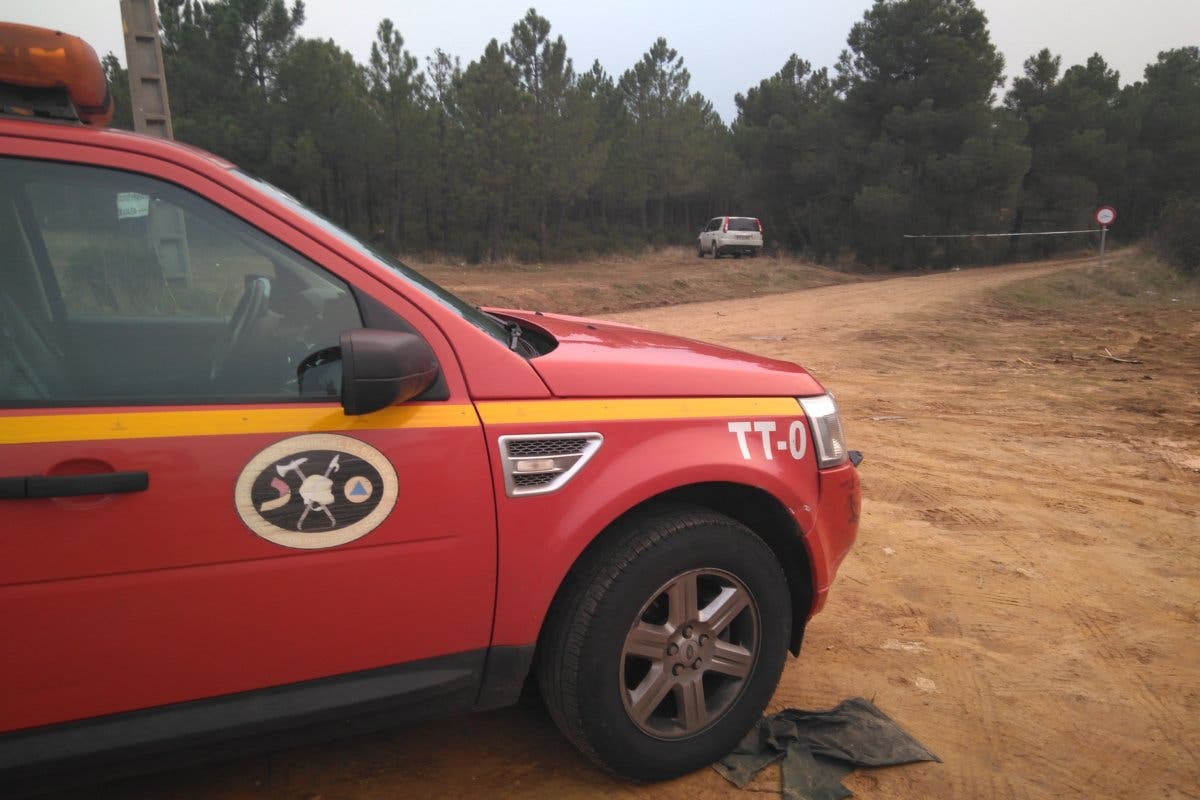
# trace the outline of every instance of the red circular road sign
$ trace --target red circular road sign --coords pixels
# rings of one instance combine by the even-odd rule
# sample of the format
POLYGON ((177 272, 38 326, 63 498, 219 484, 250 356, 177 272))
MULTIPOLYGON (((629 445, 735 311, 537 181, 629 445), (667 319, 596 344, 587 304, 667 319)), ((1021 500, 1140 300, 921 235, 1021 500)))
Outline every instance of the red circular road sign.
POLYGON ((1111 226, 1115 221, 1117 216, 1116 211, 1113 207, 1105 205, 1098 208, 1095 213, 1095 219, 1098 224, 1105 227, 1111 226))

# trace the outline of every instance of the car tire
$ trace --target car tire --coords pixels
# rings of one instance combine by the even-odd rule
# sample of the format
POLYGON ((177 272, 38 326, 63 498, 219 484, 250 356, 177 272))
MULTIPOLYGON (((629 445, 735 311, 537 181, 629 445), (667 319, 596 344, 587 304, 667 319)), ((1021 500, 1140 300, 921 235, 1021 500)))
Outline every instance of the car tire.
POLYGON ((773 551, 751 530, 724 515, 685 507, 664 507, 624 520, 572 570, 549 615, 539 644, 538 673, 542 696, 556 724, 584 755, 609 772, 635 780, 663 780, 700 769, 730 752, 761 715, 779 680, 789 641, 792 612, 786 577, 773 551))
POLYGON ((711 253, 714 260, 720 258, 718 246, 715 240, 711 243, 711 253))
POLYGON ((702 258, 704 257, 704 252, 702 243, 698 242, 697 253, 697 257, 702 258))

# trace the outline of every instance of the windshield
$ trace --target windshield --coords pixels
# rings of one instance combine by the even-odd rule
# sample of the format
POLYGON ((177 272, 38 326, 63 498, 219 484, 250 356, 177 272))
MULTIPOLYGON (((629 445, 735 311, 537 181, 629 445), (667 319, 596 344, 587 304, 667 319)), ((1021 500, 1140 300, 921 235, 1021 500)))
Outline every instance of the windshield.
POLYGON ((231 170, 231 174, 287 205, 292 210, 344 243, 369 256, 378 263, 394 271, 409 284, 500 342, 509 347, 510 332, 504 323, 463 300, 423 275, 393 258, 377 250, 305 206, 289 194, 267 182, 238 170, 231 170))

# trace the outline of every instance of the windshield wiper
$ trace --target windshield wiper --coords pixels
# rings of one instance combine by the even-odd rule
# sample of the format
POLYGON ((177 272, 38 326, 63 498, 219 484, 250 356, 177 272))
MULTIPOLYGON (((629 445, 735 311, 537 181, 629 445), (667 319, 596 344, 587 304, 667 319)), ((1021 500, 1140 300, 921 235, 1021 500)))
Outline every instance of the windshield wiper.
POLYGON ((520 346, 522 342, 523 334, 523 330, 517 322, 504 319, 485 311, 481 307, 479 310, 503 326, 509 337, 509 349, 515 352, 520 352, 520 346))
POLYGON ((505 321, 505 327, 509 334, 510 338, 509 346, 511 350, 518 351, 522 338, 523 332, 519 324, 514 321, 505 321))

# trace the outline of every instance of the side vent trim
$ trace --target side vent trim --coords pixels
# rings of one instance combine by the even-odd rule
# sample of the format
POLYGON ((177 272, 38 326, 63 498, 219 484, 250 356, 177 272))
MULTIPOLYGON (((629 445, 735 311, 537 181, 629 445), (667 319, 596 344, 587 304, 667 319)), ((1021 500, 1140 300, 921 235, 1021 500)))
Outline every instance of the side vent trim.
POLYGON ((603 442, 603 435, 597 432, 575 433, 508 435, 499 437, 498 442, 506 492, 509 497, 516 497, 551 493, 562 488, 576 475, 598 450, 603 442))

